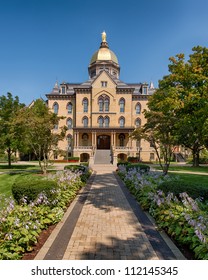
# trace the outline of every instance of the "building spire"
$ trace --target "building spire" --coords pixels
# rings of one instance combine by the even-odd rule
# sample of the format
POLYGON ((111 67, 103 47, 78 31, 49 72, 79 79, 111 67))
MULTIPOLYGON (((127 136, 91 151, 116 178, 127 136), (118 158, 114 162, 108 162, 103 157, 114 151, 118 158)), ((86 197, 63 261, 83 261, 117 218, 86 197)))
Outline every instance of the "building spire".
POLYGON ((106 37, 106 32, 104 31, 100 34, 102 34, 102 42, 106 42, 104 43, 108 42, 106 40, 107 35, 106 37))

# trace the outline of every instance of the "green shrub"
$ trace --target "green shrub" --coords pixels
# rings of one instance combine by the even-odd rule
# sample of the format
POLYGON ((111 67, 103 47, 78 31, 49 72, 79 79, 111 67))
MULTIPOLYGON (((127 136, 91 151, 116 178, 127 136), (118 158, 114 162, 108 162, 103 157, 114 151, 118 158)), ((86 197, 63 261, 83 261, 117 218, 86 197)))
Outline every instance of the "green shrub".
POLYGON ((130 169, 134 169, 135 168, 139 171, 149 172, 150 168, 148 165, 137 163, 133 164, 129 164, 126 166, 126 170, 129 171, 130 169))
POLYGON ((128 162, 139 162, 139 158, 137 157, 131 157, 133 156, 127 158, 128 162))
POLYGON ((124 165, 125 166, 129 165, 129 162, 123 161, 124 162, 121 161, 117 163, 117 167, 121 166, 119 165, 124 165))
POLYGON ((12 193, 15 200, 16 200, 18 204, 22 198, 26 198, 28 202, 28 203, 35 200, 40 193, 44 192, 49 200, 52 199, 53 194, 52 194, 51 190, 56 189, 58 188, 58 184, 55 182, 51 180, 38 180, 34 179, 33 181, 29 180, 16 181, 12 186, 12 193))
POLYGON ((196 198, 203 197, 206 201, 208 198, 208 189, 207 185, 206 187, 199 184, 187 182, 189 183, 187 183, 181 180, 172 180, 174 181, 165 182, 161 183, 158 187, 160 189, 166 194, 170 193, 171 191, 174 195, 179 196, 180 193, 185 192, 191 197, 195 199, 196 198))
POLYGON ((68 165, 64 167, 64 170, 79 171, 86 172, 87 168, 85 166, 81 165, 68 165))
POLYGON ((79 161, 79 157, 68 157, 68 160, 75 160, 79 161))

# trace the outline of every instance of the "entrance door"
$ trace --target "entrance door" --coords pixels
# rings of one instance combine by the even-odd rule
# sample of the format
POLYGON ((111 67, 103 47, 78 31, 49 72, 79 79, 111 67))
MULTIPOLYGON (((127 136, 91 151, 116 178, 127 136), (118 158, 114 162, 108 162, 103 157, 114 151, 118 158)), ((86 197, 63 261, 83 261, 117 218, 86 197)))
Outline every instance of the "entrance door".
POLYGON ((110 136, 106 135, 101 135, 97 137, 97 149, 108 149, 109 151, 110 147, 110 136))

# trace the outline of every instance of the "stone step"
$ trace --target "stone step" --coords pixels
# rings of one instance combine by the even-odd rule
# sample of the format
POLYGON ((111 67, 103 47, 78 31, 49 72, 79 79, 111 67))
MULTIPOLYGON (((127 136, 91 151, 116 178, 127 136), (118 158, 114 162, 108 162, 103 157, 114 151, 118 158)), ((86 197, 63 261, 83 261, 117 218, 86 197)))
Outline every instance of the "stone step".
POLYGON ((110 164, 111 162, 111 151, 109 150, 96 150, 94 162, 94 164, 110 164))

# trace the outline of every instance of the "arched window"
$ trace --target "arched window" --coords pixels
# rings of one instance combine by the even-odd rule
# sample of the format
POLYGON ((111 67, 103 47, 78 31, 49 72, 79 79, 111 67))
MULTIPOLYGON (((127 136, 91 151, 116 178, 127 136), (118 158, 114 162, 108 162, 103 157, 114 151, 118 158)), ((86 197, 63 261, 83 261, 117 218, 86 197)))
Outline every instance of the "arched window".
POLYGON ((120 109, 120 113, 126 112, 125 111, 125 101, 122 97, 119 102, 120 109))
POLYGON ((82 122, 84 127, 88 127, 88 117, 83 117, 83 118, 82 122))
POLYGON ((98 101, 99 107, 99 112, 103 112, 104 108, 104 101, 102 97, 100 97, 98 101))
POLYGON ((104 123, 105 127, 109 127, 109 123, 110 121, 108 116, 107 115, 104 119, 104 123))
POLYGON ((105 111, 105 112, 109 112, 109 98, 106 97, 104 101, 105 111))
POLYGON ((119 123, 120 127, 124 127, 125 125, 125 119, 126 118, 122 117, 119 119, 119 123))
POLYGON ((109 108, 110 100, 108 96, 104 94, 102 95, 98 98, 99 112, 105 112, 103 111, 108 112, 109 112, 109 108))
POLYGON ((84 146, 88 146, 88 141, 89 137, 87 133, 84 133, 82 136, 82 145, 84 146))
POLYGON ((72 128, 72 120, 73 119, 69 118, 67 120, 67 128, 70 129, 72 128))
POLYGON ((67 104, 67 113, 70 114, 72 113, 72 103, 71 102, 67 104))
POLYGON ((83 112, 88 112, 88 99, 86 98, 84 98, 82 104, 83 102, 83 112))
POLYGON ((59 114, 58 113, 59 108, 58 103, 55 102, 53 105, 53 110, 55 114, 59 114))
POLYGON ((124 145, 125 136, 122 132, 120 135, 119 133, 119 143, 120 147, 123 147, 124 145))
POLYGON ((141 114, 141 104, 139 103, 137 103, 135 108, 136 110, 136 114, 141 114))
POLYGON ((103 125, 104 121, 102 116, 101 115, 98 119, 98 121, 99 127, 103 127, 103 125))
POLYGON ((141 122, 140 118, 137 118, 135 121, 135 125, 136 127, 140 127, 141 126, 141 122))

